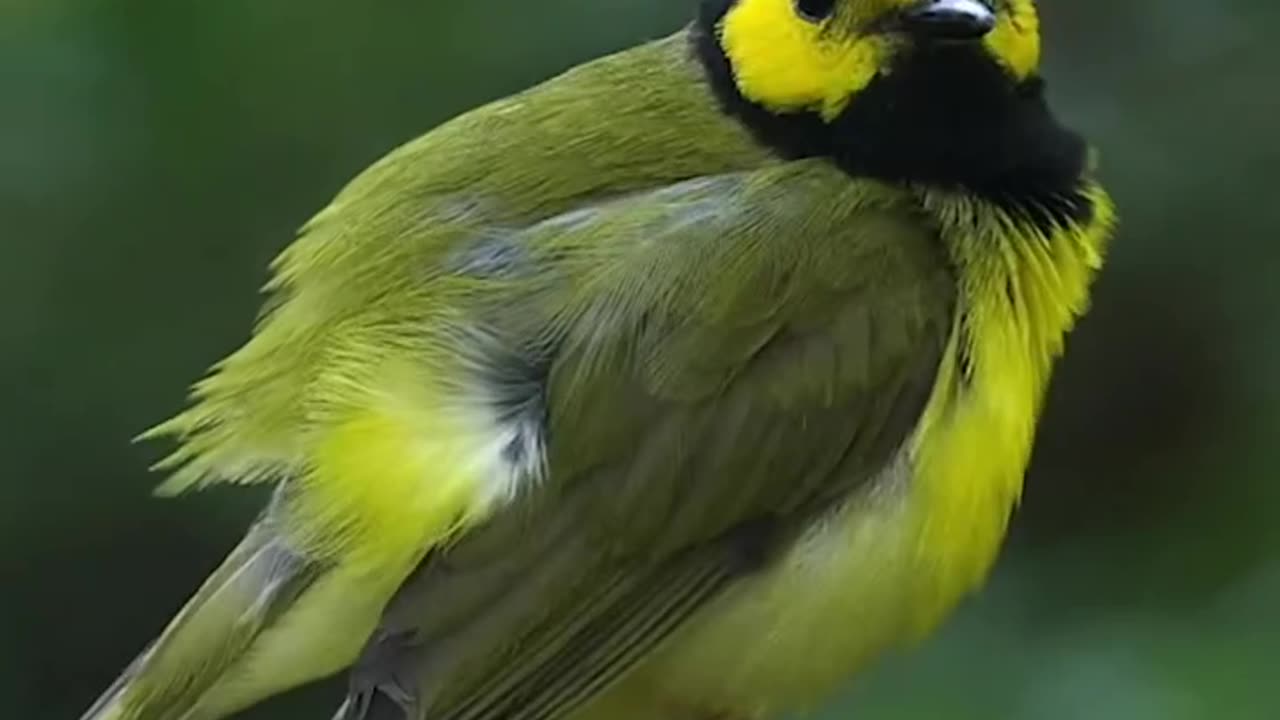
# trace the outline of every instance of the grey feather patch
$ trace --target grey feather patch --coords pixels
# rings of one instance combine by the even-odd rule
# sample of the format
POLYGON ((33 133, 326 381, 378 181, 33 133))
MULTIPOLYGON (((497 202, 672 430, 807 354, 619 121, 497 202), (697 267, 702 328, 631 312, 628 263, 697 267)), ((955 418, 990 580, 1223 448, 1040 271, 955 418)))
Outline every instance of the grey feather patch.
POLYGON ((462 275, 491 279, 508 278, 517 276, 529 268, 531 260, 527 249, 517 242, 510 232, 498 230, 484 231, 462 247, 450 258, 448 267, 450 271, 462 275))

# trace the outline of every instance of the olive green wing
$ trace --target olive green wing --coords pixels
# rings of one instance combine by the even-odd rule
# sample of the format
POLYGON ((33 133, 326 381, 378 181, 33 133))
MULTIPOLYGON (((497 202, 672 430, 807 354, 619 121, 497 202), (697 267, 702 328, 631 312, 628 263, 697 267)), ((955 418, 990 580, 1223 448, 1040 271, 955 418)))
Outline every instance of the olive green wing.
POLYGON ((814 518, 881 471, 908 436, 926 402, 950 328, 954 284, 933 234, 902 195, 870 183, 852 183, 822 162, 798 162, 744 174, 702 179, 643 194, 601 202, 510 235, 478 241, 476 258, 502 259, 461 269, 486 287, 473 309, 491 343, 489 381, 512 418, 537 427, 538 441, 512 450, 539 453, 545 477, 494 518, 428 558, 391 604, 353 677, 353 692, 339 717, 398 717, 458 720, 549 720, 561 716, 615 681, 725 588, 762 567, 814 518))

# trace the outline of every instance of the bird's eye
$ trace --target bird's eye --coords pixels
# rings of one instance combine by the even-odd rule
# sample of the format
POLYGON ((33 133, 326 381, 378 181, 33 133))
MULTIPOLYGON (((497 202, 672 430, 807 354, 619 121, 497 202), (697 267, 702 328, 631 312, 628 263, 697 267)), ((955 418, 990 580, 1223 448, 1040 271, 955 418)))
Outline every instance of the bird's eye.
POLYGON ((801 17, 812 22, 819 22, 827 19, 833 14, 837 0, 795 0, 796 9, 801 17))

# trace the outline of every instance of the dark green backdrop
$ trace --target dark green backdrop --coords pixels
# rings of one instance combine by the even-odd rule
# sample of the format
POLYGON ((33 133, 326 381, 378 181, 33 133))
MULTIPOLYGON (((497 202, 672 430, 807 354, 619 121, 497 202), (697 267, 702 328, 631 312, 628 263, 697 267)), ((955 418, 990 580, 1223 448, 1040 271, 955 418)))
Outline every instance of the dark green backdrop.
MULTIPOLYGON (((674 29, 689 15, 691 0, 352 1, 0 0, 0 653, 0 716, 30 720, 74 718, 227 551, 260 500, 255 492, 218 491, 170 502, 150 500, 147 466, 160 449, 130 445, 131 435, 179 407, 185 384, 245 337, 267 261, 349 176, 393 146, 476 103, 508 93, 584 59, 674 29)), ((1096 139, 1126 222, 1090 314, 1059 373, 1015 537, 994 581, 938 638, 856 682, 828 717, 1065 720, 1254 719, 1280 717, 1280 531, 1276 525, 1280 361, 1280 79, 1280 6, 1269 0, 1043 0, 1050 81, 1061 113, 1096 139)), ((253 717, 327 719, 336 686, 282 700, 253 717)))

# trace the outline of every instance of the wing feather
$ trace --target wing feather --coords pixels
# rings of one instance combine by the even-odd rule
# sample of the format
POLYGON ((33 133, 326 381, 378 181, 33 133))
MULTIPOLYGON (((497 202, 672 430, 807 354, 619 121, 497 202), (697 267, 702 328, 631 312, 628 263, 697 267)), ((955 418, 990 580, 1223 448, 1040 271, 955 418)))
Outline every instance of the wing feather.
POLYGON ((925 404, 950 327, 954 283, 932 231, 899 194, 878 185, 852 182, 817 161, 787 163, 755 172, 705 179, 596 206, 570 223, 544 223, 515 238, 532 262, 494 291, 487 332, 523 352, 538 347, 545 374, 537 391, 545 404, 548 478, 541 486, 426 561, 392 604, 354 679, 351 707, 364 707, 377 692, 400 699, 405 717, 456 720, 555 720, 620 678, 723 590, 760 567, 774 550, 886 466, 908 436, 925 404))

